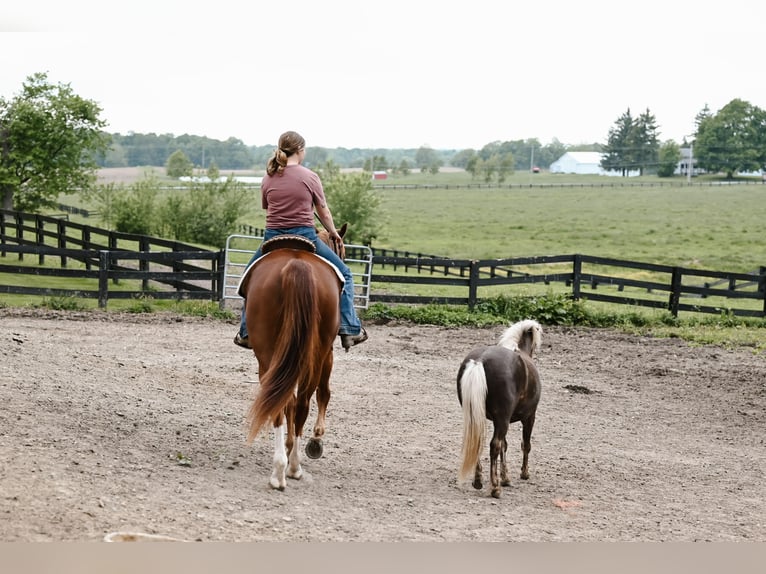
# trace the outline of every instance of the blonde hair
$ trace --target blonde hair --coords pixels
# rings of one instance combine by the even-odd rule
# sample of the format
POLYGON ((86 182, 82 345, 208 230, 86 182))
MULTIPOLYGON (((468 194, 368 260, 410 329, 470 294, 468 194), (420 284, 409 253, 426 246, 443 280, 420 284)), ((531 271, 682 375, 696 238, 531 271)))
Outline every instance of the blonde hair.
POLYGON ((292 131, 287 131, 280 136, 277 149, 276 148, 267 163, 266 171, 268 175, 273 175, 276 173, 282 174, 287 164, 287 158, 305 148, 305 140, 299 133, 292 131))

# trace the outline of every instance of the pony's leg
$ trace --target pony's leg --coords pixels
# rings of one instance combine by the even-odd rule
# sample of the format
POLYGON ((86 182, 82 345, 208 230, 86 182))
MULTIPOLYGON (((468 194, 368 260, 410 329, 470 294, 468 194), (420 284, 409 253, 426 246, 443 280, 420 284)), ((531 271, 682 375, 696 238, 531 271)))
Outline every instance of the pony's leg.
POLYGON ((472 485, 476 490, 481 489, 483 485, 482 482, 482 466, 480 461, 478 461, 475 468, 474 481, 473 479, 472 485))
POLYGON ((490 472, 491 494, 494 498, 499 498, 502 493, 498 476, 498 459, 501 455, 505 442, 505 438, 508 428, 508 423, 503 420, 498 421, 493 421, 494 425, 494 430, 492 439, 490 443, 490 472))
POLYGON ((287 457, 285 443, 286 424, 284 419, 280 424, 274 427, 274 444, 273 471, 270 480, 270 484, 273 488, 281 491, 285 489, 286 485, 285 471, 287 464, 287 457))
POLYGON ((522 447, 523 459, 520 478, 525 480, 529 479, 528 464, 528 456, 531 449, 531 437, 536 415, 533 414, 522 422, 522 447))
POLYGON ((503 440, 502 449, 500 452, 500 482, 501 486, 509 486, 511 483, 508 477, 507 452, 507 438, 504 437, 503 440))

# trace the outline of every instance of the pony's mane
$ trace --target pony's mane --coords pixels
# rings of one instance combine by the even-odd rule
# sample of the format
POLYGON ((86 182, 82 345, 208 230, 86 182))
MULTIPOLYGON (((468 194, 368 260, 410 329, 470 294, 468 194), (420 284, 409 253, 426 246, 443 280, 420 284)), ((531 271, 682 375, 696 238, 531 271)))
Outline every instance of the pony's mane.
POLYGON ((540 348, 542 336, 542 327, 537 321, 531 320, 523 320, 512 325, 504 331, 499 340, 498 345, 505 347, 511 350, 518 350, 520 341, 524 332, 531 328, 532 330, 533 341, 532 352, 537 352, 540 348))

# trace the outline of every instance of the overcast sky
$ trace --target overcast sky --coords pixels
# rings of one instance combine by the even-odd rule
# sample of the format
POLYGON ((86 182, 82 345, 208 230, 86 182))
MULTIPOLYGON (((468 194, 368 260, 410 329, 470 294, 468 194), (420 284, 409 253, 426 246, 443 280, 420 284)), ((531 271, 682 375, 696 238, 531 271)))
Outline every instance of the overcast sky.
POLYGON ((47 71, 50 82, 70 84, 76 94, 99 103, 109 132, 190 134, 224 140, 233 136, 248 145, 273 145, 284 130, 300 131, 312 147, 479 149, 489 142, 536 138, 545 145, 555 138, 565 144, 604 142, 617 118, 629 108, 635 117, 648 108, 657 119, 661 140, 680 140, 694 130, 694 116, 707 104, 714 113, 736 97, 766 110, 766 73, 763 43, 766 3, 750 0, 707 1, 641 0, 563 0, 515 2, 505 0, 435 1, 292 0, 248 1, 135 0, 116 3, 100 0, 28 0, 0 6, 0 97, 12 98, 30 74, 47 71))

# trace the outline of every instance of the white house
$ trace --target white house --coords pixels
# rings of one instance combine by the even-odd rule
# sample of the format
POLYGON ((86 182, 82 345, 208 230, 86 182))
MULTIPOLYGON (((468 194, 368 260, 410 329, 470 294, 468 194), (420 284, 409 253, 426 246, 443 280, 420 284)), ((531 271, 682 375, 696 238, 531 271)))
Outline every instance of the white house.
MULTIPOLYGON (((551 173, 584 174, 615 176, 619 176, 623 174, 618 171, 607 171, 602 168, 600 164, 603 154, 599 152, 576 152, 567 152, 557 160, 552 162, 549 169, 551 173)), ((637 169, 629 172, 628 176, 635 176, 639 175, 637 169)))

